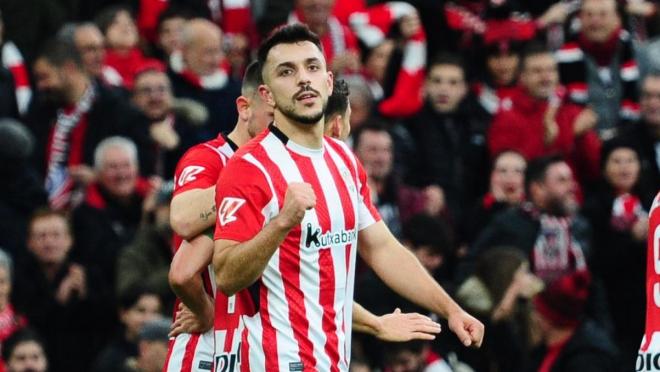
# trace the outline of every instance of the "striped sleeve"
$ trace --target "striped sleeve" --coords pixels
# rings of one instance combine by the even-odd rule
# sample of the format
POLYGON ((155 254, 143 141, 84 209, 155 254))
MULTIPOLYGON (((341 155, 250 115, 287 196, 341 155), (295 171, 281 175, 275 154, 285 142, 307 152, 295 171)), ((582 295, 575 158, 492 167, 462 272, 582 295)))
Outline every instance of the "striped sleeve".
POLYGON ((371 191, 368 185, 366 172, 360 162, 356 159, 357 172, 358 178, 358 230, 362 230, 381 220, 381 218, 376 208, 373 204, 371 195, 371 191))
POLYGON ((217 214, 215 236, 215 240, 222 239, 243 242, 251 240, 276 213, 277 200, 267 174, 258 161, 249 154, 241 158, 231 158, 218 180, 216 187, 216 196, 217 214))

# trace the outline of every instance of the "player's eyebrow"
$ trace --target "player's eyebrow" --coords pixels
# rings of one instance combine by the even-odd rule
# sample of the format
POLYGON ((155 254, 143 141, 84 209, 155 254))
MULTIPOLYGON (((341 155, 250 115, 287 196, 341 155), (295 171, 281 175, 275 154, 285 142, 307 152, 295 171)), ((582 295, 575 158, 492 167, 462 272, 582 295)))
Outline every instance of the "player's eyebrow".
MULTIPOLYGON (((276 70, 277 69, 284 67, 295 68, 296 66, 295 62, 290 61, 286 61, 281 63, 276 66, 276 70)), ((321 63, 320 59, 316 57, 311 57, 304 60, 304 64, 307 65, 314 63, 321 63)))

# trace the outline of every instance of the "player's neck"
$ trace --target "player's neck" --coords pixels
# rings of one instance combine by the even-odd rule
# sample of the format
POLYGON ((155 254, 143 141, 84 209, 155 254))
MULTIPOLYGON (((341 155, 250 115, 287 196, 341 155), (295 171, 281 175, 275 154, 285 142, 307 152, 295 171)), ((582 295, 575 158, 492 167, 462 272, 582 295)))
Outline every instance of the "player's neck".
POLYGON ((241 123, 237 123, 237 124, 234 128, 227 136, 231 141, 239 147, 240 147, 247 143, 251 138, 246 128, 244 129, 240 128, 241 123))
POLYGON ((291 140, 299 145, 312 149, 322 149, 323 133, 324 128, 322 119, 315 124, 305 124, 294 121, 286 117, 276 110, 275 112, 274 119, 275 126, 291 140))

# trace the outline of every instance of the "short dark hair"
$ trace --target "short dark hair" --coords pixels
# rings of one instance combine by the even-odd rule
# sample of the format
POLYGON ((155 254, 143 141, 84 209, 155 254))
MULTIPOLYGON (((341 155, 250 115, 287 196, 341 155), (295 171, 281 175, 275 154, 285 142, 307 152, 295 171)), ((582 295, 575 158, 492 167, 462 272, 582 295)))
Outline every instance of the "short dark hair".
POLYGON ((325 112, 325 120, 326 122, 336 115, 345 115, 349 104, 349 97, 348 99, 350 93, 348 85, 343 79, 336 79, 334 82, 333 91, 331 95, 329 96, 325 112))
POLYGON ((373 132, 384 132, 391 136, 391 134, 386 124, 382 120, 376 119, 371 119, 370 121, 359 127, 355 131, 353 135, 353 149, 358 149, 363 133, 370 131, 373 132))
POLYGON ((539 42, 533 41, 535 42, 529 42, 522 50, 520 57, 520 72, 524 69, 528 58, 536 56, 543 54, 547 54, 552 56, 552 52, 543 44, 539 42))
POLYGON ((525 173, 525 191, 527 195, 530 195, 529 191, 531 183, 543 183, 546 177, 547 171, 549 167, 557 163, 561 163, 566 161, 559 155, 550 155, 548 156, 541 157, 531 160, 528 164, 525 173))
POLYGON ((405 222, 402 227, 403 240, 407 241, 412 245, 412 249, 417 249, 423 246, 430 248, 432 253, 445 256, 452 251, 452 242, 451 235, 447 225, 438 219, 425 214, 417 214, 405 222))
POLYGON ((241 95, 246 96, 251 95, 258 89, 259 85, 263 84, 263 80, 261 74, 261 68, 259 62, 255 60, 248 65, 245 71, 242 82, 241 95), (251 90, 253 93, 250 93, 251 90))
POLYGON ((119 308, 123 310, 127 310, 136 305, 142 296, 148 295, 152 295, 158 297, 162 305, 163 300, 162 299, 155 289, 149 287, 149 286, 141 284, 136 284, 129 287, 125 290, 120 293, 119 292, 118 301, 119 308))
POLYGON ((78 49, 71 43, 55 39, 48 41, 39 54, 37 59, 44 59, 56 67, 61 67, 68 62, 73 62, 75 66, 82 70, 83 68, 83 63, 78 49))
POLYGON ((71 224, 69 218, 64 212, 52 209, 48 207, 41 207, 36 210, 31 216, 28 223, 28 235, 31 234, 32 229, 34 224, 36 220, 44 218, 53 217, 58 217, 64 220, 66 224, 69 234, 72 234, 71 224))
POLYGON ((161 12, 157 19, 157 24, 156 22, 158 32, 162 31, 162 27, 163 23, 169 20, 177 18, 182 18, 186 20, 193 18, 192 13, 187 9, 181 6, 173 4, 170 4, 165 10, 161 12))
POLYGON ((114 22, 118 14, 122 12, 127 12, 132 18, 133 15, 130 9, 126 7, 119 5, 115 5, 102 9, 94 19, 94 21, 104 35, 105 36, 108 29, 114 22))
POLYGON ((467 79, 466 72, 466 67, 464 59, 460 55, 455 53, 445 52, 441 52, 434 57, 429 64, 427 70, 427 74, 434 68, 439 65, 447 65, 454 66, 460 68, 463 72, 465 80, 467 79))
POLYGON ((41 346, 46 356, 46 348, 43 340, 36 330, 29 328, 24 328, 17 331, 4 341, 2 345, 1 352, 2 358, 6 363, 10 358, 17 346, 24 343, 31 342, 35 342, 41 346))
POLYGON ((257 55, 257 59, 262 69, 264 66, 270 50, 275 46, 281 44, 290 44, 304 41, 308 41, 316 45, 322 53, 323 49, 319 37, 309 29, 306 25, 298 23, 294 24, 281 26, 275 29, 264 42, 260 45, 257 55))

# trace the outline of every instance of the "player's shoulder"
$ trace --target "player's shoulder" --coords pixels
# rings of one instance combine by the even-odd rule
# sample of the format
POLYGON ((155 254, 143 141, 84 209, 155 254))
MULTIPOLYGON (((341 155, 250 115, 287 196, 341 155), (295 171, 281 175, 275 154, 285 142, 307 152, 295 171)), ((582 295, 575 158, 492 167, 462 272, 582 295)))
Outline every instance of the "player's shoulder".
POLYGON ((184 154, 179 161, 179 163, 183 163, 188 160, 202 158, 206 158, 210 160, 213 160, 230 157, 222 149, 227 146, 227 142, 221 137, 204 142, 200 143, 189 148, 184 154))
POLYGON ((329 136, 324 136, 326 146, 336 153, 345 164, 347 166, 353 168, 358 168, 358 161, 354 153, 349 145, 343 141, 329 136))

